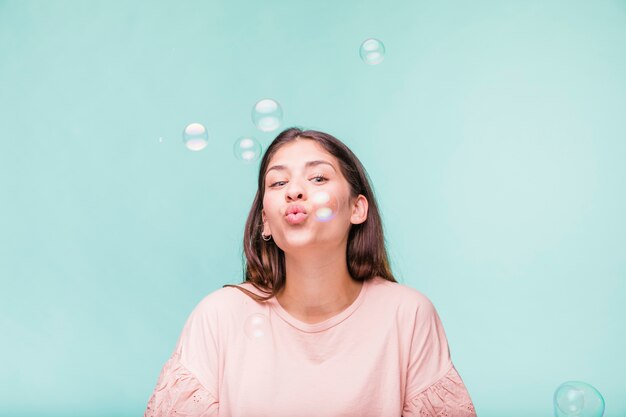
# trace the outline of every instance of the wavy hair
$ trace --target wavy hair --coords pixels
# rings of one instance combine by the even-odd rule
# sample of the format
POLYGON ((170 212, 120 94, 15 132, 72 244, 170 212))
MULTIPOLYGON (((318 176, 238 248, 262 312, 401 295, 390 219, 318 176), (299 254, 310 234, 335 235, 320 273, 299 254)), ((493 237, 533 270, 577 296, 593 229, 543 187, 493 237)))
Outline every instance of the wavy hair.
POLYGON ((244 281, 237 285, 227 284, 222 286, 238 288, 256 301, 267 301, 276 295, 284 286, 286 281, 284 253, 272 240, 266 242, 260 237, 263 229, 262 215, 265 175, 270 160, 283 145, 298 139, 315 141, 338 160, 341 171, 349 184, 352 199, 361 194, 368 200, 368 211, 367 218, 362 224, 352 224, 349 232, 347 246, 347 265, 349 274, 355 281, 365 281, 378 276, 389 281, 397 282, 392 274, 388 259, 383 232, 383 226, 372 188, 366 171, 354 153, 342 142, 330 134, 313 130, 305 130, 295 127, 283 130, 270 144, 261 161, 258 179, 258 188, 246 222, 243 243, 245 258, 244 281), (248 282, 260 291, 270 295, 262 297, 238 286, 248 282))

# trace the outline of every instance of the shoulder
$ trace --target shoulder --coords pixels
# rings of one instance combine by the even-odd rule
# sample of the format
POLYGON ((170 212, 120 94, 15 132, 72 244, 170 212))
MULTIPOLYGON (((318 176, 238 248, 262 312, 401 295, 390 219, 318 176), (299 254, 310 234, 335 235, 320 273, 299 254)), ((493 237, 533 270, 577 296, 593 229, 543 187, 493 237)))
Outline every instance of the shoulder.
MULTIPOLYGON (((254 303, 255 301, 249 296, 238 288, 232 287, 221 287, 206 295, 198 302, 194 309, 194 313, 206 313, 215 314, 231 310, 238 307, 242 307, 249 303, 254 303)), ((231 284, 262 296, 266 296, 252 285, 251 283, 245 282, 243 283, 231 284)))
POLYGON ((423 306, 427 307, 432 306, 431 300, 423 293, 415 288, 403 283, 390 281, 380 277, 376 277, 371 280, 370 287, 374 293, 382 297, 395 299, 397 303, 411 307, 418 307, 423 306))
POLYGON ((406 284, 398 282, 394 282, 378 277, 372 279, 369 287, 375 298, 379 299, 380 302, 395 306, 399 314, 406 318, 419 316, 423 318, 432 316, 437 314, 435 307, 430 298, 420 291, 406 284))

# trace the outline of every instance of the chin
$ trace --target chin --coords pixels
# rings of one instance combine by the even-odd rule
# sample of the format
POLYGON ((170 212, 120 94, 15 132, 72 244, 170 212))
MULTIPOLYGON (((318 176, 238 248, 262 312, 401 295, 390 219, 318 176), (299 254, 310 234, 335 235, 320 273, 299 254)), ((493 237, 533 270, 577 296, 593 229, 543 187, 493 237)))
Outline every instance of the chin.
POLYGON ((315 240, 314 237, 307 234, 298 235, 296 234, 291 234, 288 236, 283 236, 279 245, 277 242, 277 245, 284 251, 288 251, 291 249, 299 249, 319 245, 320 242, 315 240))

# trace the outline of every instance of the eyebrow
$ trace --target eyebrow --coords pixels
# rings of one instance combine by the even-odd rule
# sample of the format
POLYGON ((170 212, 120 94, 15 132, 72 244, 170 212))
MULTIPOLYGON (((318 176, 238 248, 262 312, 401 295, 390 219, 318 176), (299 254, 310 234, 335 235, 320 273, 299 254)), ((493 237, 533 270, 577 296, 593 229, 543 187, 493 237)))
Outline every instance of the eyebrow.
MULTIPOLYGON (((309 161, 305 163, 305 167, 308 168, 314 166, 316 166, 322 164, 326 164, 330 166, 336 171, 333 165, 329 162, 321 160, 316 160, 312 161, 309 161)), ((268 174, 270 170, 284 170, 288 168, 284 165, 275 165, 266 170, 266 175, 268 174)))

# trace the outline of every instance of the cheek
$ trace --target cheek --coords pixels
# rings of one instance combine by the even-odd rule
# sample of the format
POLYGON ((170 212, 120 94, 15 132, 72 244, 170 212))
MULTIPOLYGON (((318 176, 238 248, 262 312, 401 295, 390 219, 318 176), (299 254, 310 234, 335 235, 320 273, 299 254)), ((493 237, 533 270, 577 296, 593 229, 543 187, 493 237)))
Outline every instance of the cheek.
POLYGON ((338 209, 342 211, 349 210, 350 208, 350 196, 349 192, 344 189, 339 189, 335 191, 335 196, 338 207, 338 209))
POLYGON ((270 198, 269 200, 267 197, 264 197, 263 202, 263 210, 265 214, 265 219, 274 217, 275 208, 273 203, 270 198))

